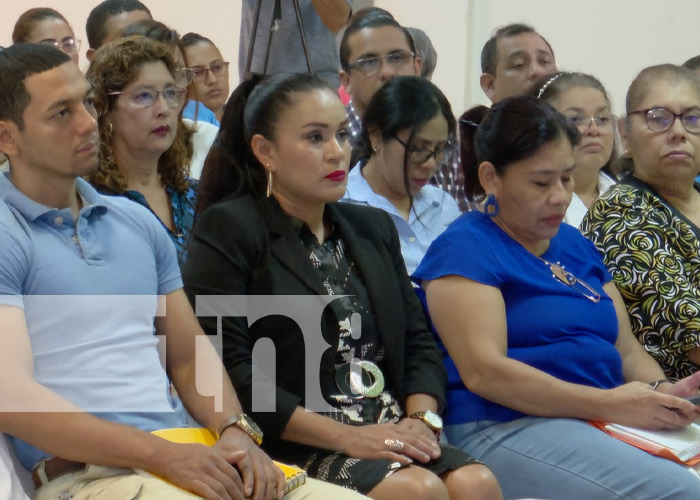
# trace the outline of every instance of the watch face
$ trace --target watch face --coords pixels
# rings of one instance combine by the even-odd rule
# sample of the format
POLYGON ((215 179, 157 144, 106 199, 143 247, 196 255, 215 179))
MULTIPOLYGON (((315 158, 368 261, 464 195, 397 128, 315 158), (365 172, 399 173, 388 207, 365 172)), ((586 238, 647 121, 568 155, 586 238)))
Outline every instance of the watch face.
POLYGON ((431 411, 426 411, 423 417, 428 424, 437 430, 438 429, 442 429, 443 423, 441 417, 437 414, 431 411))
POLYGON ((255 422, 246 415, 241 415, 241 420, 255 433, 259 435, 263 435, 261 430, 255 422))

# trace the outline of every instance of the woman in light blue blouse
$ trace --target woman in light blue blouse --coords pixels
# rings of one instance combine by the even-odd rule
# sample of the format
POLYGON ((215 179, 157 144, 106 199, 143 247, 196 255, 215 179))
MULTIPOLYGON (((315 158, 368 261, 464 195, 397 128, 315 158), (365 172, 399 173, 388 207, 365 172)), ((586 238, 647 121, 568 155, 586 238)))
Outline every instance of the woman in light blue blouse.
POLYGON ((429 81, 420 77, 402 76, 393 78, 373 96, 363 120, 363 134, 357 156, 359 160, 349 174, 346 194, 342 201, 373 206, 389 213, 399 233, 402 253, 409 275, 415 270, 432 242, 459 214, 457 203, 450 195, 429 183, 437 168, 448 157, 449 141, 455 134, 456 124, 449 102, 441 91, 429 81))

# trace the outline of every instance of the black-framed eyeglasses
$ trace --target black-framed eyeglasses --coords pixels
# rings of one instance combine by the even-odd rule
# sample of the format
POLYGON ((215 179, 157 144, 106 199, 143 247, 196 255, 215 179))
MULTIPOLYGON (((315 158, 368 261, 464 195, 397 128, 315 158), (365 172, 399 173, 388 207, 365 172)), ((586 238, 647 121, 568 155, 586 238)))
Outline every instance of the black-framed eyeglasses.
POLYGON ((42 40, 38 43, 46 45, 53 46, 68 55, 73 55, 78 53, 81 45, 81 40, 76 39, 72 37, 67 37, 61 40, 49 39, 42 40))
POLYGON ((582 113, 577 113, 565 114, 566 120, 572 125, 576 127, 580 130, 587 130, 593 123, 600 129, 613 129, 613 124, 612 115, 606 112, 592 116, 582 113))
POLYGON ((376 56, 359 59, 353 63, 348 65, 348 70, 357 69, 366 76, 371 76, 377 72, 381 67, 382 61, 386 61, 389 65, 395 68, 401 67, 408 62, 415 56, 414 52, 408 51, 397 51, 381 56, 376 56))
POLYGON ((152 106, 161 94, 167 105, 172 108, 176 108, 182 105, 187 91, 182 88, 175 86, 168 87, 160 91, 153 88, 147 87, 137 88, 127 92, 123 91, 109 92, 106 95, 119 95, 124 94, 128 95, 131 103, 139 108, 146 108, 152 106))
POLYGON ((216 77, 220 77, 224 75, 228 70, 229 66, 229 62, 225 61, 219 61, 212 63, 209 67, 201 66, 195 66, 190 68, 194 73, 194 80, 203 81, 206 77, 207 73, 210 73, 216 77))
POLYGON ((420 148, 416 148, 405 143, 396 136, 392 137, 405 148, 409 156, 409 161, 415 164, 422 164, 428 161, 432 157, 434 157, 436 164, 440 165, 445 162, 448 152, 446 146, 435 150, 420 148))
POLYGON ((700 108, 692 108, 682 113, 678 114, 664 107, 657 107, 629 112, 628 115, 641 114, 645 115, 647 127, 651 130, 657 132, 663 132, 669 130, 674 124, 676 119, 680 118, 683 126, 687 132, 695 134, 700 133, 700 108))

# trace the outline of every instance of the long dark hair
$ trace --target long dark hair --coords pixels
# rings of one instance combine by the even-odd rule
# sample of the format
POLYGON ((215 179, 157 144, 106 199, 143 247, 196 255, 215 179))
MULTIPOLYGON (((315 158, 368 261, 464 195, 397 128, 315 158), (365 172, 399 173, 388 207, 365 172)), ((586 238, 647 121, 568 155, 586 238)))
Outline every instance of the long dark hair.
POLYGON ((282 114, 295 103, 295 94, 319 89, 335 91, 323 80, 316 75, 305 73, 282 73, 263 79, 258 77, 242 82, 233 92, 226 105, 218 135, 207 157, 200 180, 196 211, 198 215, 212 204, 230 195, 248 194, 255 197, 261 197, 265 195, 266 179, 265 170, 253 153, 251 147, 251 138, 257 134, 274 141, 277 122, 282 114))
POLYGON ((461 157, 465 178, 465 192, 469 198, 478 201, 484 197, 485 192, 478 179, 478 171, 480 163, 487 161, 493 164, 498 175, 503 175, 510 164, 535 156, 542 146, 562 138, 568 139, 575 146, 581 138, 577 129, 568 123, 564 116, 547 103, 532 96, 520 96, 507 98, 493 105, 490 109, 483 106, 474 107, 464 113, 459 120, 461 157))
MULTIPOLYGON (((371 99, 363 119, 363 131, 358 145, 353 152, 353 165, 356 160, 369 158, 373 153, 370 141, 370 134, 379 130, 384 141, 392 140, 400 131, 409 130, 410 134, 406 144, 410 145, 416 132, 420 130, 426 123, 438 115, 443 116, 448 123, 448 139, 454 139, 456 128, 456 122, 449 102, 440 89, 428 80, 417 76, 399 76, 393 78, 378 90, 371 99)), ((407 173, 409 164, 409 152, 406 148, 404 156, 404 184, 407 195, 411 198, 407 173)))

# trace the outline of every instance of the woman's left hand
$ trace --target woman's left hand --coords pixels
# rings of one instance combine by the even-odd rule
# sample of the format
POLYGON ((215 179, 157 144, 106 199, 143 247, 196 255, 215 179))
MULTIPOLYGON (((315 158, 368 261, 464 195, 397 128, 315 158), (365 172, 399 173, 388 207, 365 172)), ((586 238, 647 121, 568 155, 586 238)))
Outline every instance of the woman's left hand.
MULTIPOLYGON (((437 439, 433 431, 429 429, 425 423, 418 419, 405 418, 400 420, 397 425, 401 426, 407 429, 413 433, 417 435, 422 436, 430 440, 431 444, 438 446, 439 444, 437 439)), ((439 457, 438 453, 438 457, 434 457, 431 459, 435 459, 439 457)))

